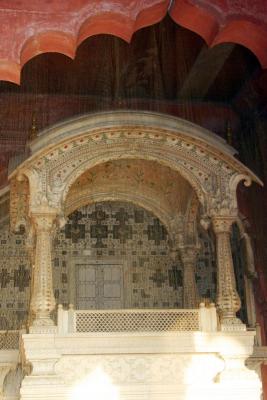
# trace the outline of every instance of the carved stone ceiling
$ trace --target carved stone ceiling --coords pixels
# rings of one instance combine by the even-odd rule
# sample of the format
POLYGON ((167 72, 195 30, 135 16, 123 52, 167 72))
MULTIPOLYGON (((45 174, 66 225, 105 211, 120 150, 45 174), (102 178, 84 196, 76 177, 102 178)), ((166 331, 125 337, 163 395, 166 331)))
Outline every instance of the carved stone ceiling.
POLYGON ((153 161, 139 160, 116 160, 118 161, 107 162, 90 169, 80 176, 70 189, 66 199, 66 210, 68 214, 78 207, 91 201, 90 194, 99 194, 98 200, 111 199, 114 194, 114 201, 119 193, 124 193, 129 196, 129 201, 135 197, 151 199, 158 209, 162 209, 167 214, 174 216, 178 214, 185 214, 192 198, 193 191, 189 183, 178 173, 167 167, 153 161))

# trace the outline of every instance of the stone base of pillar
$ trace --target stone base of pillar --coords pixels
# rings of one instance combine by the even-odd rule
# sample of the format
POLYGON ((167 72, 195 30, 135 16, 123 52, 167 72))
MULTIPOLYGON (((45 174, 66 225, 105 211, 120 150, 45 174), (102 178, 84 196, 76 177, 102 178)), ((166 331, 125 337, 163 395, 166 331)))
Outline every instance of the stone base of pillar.
POLYGON ((44 317, 46 318, 38 318, 34 319, 32 324, 29 329, 29 332, 32 333, 50 333, 52 334, 57 333, 57 328, 55 325, 53 320, 49 317, 44 317))
POLYGON ((231 332, 246 331, 246 325, 242 323, 243 322, 239 319, 235 317, 231 318, 225 318, 221 319, 220 326, 220 330, 224 332, 231 332))
POLYGON ((29 333, 34 334, 56 334, 57 332, 57 326, 53 325, 33 325, 29 327, 29 333))

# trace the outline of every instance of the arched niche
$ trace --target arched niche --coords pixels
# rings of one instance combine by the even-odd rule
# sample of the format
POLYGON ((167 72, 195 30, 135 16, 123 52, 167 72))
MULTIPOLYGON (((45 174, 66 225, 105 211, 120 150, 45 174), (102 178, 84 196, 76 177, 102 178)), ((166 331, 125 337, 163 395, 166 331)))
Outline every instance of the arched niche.
MULTIPOLYGON (((121 159, 104 162, 89 169, 79 176, 70 187, 64 203, 64 212, 66 224, 58 237, 64 237, 66 259, 63 264, 70 265, 67 269, 69 300, 76 307, 80 307, 75 294, 83 283, 75 288, 73 283, 81 279, 76 276, 79 271, 80 264, 85 269, 81 272, 92 276, 91 287, 95 287, 95 277, 96 264, 104 274, 104 265, 110 265, 110 268, 120 271, 121 281, 126 282, 123 286, 125 294, 115 307, 121 308, 123 303, 126 308, 142 307, 187 307, 183 302, 183 270, 179 251, 188 241, 192 245, 197 244, 196 219, 199 201, 191 185, 175 170, 151 160, 129 159, 121 159), (121 243, 113 239, 114 229, 119 226, 121 222, 110 222, 119 211, 115 208, 119 201, 123 210, 128 209, 131 216, 131 224, 126 223, 121 226, 138 232, 138 247, 132 238, 125 237, 126 242, 131 244, 131 250, 126 246, 123 258, 120 252, 121 243), (101 230, 107 227, 100 220, 97 226, 100 231, 100 240, 96 243, 100 248, 96 250, 95 235, 91 229, 95 227, 95 221, 90 221, 96 213, 97 208, 101 216, 110 216, 104 220, 108 223, 110 239, 105 238, 101 239, 101 230), (129 276, 139 276, 142 271, 142 280, 143 288, 138 287, 134 289, 139 294, 141 289, 144 293, 143 301, 130 301, 127 294, 131 293, 132 281, 129 276), (132 251, 137 254, 140 259, 146 259, 145 267, 134 273, 131 266, 132 258, 132 251), (146 214, 145 220, 150 220, 146 227, 144 223, 136 224, 133 218, 135 211, 146 214), (166 235, 153 246, 153 238, 147 239, 147 233, 151 229, 156 237, 166 230, 166 235), (71 237, 74 241, 71 247, 69 242, 71 237), (72 255, 71 250, 72 246, 76 255, 72 255), (172 285, 166 284, 168 280, 172 281, 172 285), (159 297, 159 290, 163 291, 159 297), (108 242, 103 245, 103 240, 108 242), (105 210, 107 203, 109 207, 105 210), (114 208, 111 213, 112 204, 114 208)), ((56 260, 62 259, 60 250, 56 260)), ((97 283, 103 287, 103 279, 97 283)), ((53 251, 58 251, 56 245, 53 251)), ((137 297, 133 292, 132 297, 137 297)), ((91 303, 84 306, 90 307, 91 303)))
POLYGON ((151 212, 160 219, 167 229, 172 237, 175 233, 173 222, 180 218, 184 231, 191 230, 194 235, 194 230, 190 222, 194 222, 195 218, 194 210, 198 210, 199 202, 192 187, 178 172, 171 169, 154 161, 125 159, 121 159, 105 162, 86 171, 76 179, 69 189, 64 205, 64 215, 66 216, 76 209, 84 205, 91 203, 105 201, 126 201, 140 206, 151 212), (188 224, 185 223, 187 219, 188 224))

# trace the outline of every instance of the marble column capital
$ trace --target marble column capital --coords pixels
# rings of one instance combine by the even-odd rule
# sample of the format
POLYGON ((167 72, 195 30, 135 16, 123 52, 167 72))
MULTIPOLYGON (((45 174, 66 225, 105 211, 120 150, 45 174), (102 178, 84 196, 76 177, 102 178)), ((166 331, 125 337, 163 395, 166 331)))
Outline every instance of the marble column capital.
POLYGON ((49 212, 51 213, 33 213, 31 217, 35 228, 37 232, 41 231, 46 232, 50 232, 52 229, 57 216, 57 214, 55 213, 49 212))
POLYGON ((236 219, 234 216, 213 216, 212 219, 212 223, 214 231, 216 234, 225 233, 229 233, 231 232, 231 228, 236 219))
POLYGON ((189 264, 193 263, 195 266, 197 255, 197 250, 198 250, 196 246, 184 246, 186 247, 182 247, 178 250, 180 250, 180 254, 183 262, 183 264, 189 264))

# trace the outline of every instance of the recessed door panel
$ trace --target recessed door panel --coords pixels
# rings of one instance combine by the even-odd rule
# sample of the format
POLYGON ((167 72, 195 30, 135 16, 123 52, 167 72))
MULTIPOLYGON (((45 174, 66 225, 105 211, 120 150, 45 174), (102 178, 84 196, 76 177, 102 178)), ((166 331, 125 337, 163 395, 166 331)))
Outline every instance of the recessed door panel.
POLYGON ((107 264, 92 263, 88 264, 76 264, 76 305, 77 309, 119 309, 123 307, 123 278, 122 265, 118 264, 107 264))

